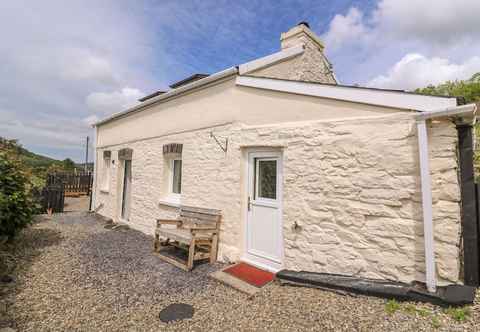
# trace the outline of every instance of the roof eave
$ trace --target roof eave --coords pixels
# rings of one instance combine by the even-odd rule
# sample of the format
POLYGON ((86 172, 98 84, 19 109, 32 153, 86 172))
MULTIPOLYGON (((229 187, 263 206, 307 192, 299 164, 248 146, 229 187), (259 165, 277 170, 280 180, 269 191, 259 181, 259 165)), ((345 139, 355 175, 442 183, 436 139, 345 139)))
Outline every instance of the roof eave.
POLYGON ((241 86, 302 95, 366 104, 383 107, 411 110, 422 112, 432 111, 438 109, 457 106, 457 99, 433 96, 426 96, 414 94, 406 92, 345 86, 330 84, 322 84, 311 82, 294 81, 278 79, 264 78, 249 76, 237 76, 236 84, 241 86))

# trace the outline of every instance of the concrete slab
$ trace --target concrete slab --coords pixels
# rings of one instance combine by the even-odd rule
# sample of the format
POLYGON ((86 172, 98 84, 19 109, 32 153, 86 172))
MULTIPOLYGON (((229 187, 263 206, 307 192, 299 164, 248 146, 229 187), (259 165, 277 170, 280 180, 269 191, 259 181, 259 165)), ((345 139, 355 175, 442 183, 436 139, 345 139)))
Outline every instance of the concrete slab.
POLYGON ((251 285, 229 274, 220 270, 210 274, 210 277, 224 284, 233 288, 250 296, 254 295, 262 289, 251 285))

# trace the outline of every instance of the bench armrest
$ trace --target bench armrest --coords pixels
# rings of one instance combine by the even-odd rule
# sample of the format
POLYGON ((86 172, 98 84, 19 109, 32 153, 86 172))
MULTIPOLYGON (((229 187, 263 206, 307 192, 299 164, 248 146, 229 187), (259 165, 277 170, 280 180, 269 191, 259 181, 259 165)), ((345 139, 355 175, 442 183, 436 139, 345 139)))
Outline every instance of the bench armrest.
POLYGON ((183 223, 179 220, 171 219, 157 219, 157 226, 161 226, 163 224, 173 224, 178 226, 182 224, 183 223))

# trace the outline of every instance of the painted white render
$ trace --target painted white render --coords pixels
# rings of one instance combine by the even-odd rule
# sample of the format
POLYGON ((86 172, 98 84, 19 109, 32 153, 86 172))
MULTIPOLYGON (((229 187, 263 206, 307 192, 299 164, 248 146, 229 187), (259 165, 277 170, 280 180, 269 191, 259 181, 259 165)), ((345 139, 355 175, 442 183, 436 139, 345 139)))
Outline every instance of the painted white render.
MULTIPOLYGON (((424 280, 424 260, 420 178, 415 120, 414 115, 400 113, 373 117, 300 122, 258 126, 235 124, 191 131, 109 147, 113 158, 121 147, 133 148, 131 226, 152 235, 155 218, 175 217, 177 209, 158 203, 164 196, 164 166, 162 148, 164 144, 175 142, 183 143, 182 204, 220 209, 223 213, 220 237, 219 258, 224 261, 236 261, 242 255, 246 206, 245 187, 245 147, 271 147, 283 150, 284 162, 283 222, 285 255, 284 267, 289 269, 348 274, 405 281, 424 280), (228 150, 225 154, 210 136, 211 129, 219 137, 229 138, 228 150), (295 222, 301 228, 295 229, 295 222)), ((437 265, 439 284, 460 282, 460 211, 456 156, 456 132, 453 122, 440 121, 430 126, 429 133, 437 265)), ((96 206, 103 203, 101 214, 118 221, 119 208, 118 190, 107 193, 97 191, 96 206)), ((111 188, 117 188, 123 172, 117 159, 115 166, 117 176, 112 177, 111 188)), ((104 149, 99 148, 97 152, 101 154, 104 149)))
POLYGON ((386 114, 402 110, 391 108, 365 105, 349 102, 344 102, 295 94, 263 90, 235 85, 235 77, 208 87, 193 91, 179 98, 172 99, 154 105, 142 111, 100 126, 97 139, 97 146, 104 146, 164 135, 176 132, 190 130, 235 122, 241 122, 247 124, 264 124, 280 122, 356 117, 386 114))
POLYGON ((424 222, 417 122, 419 114, 425 114, 428 145, 427 156, 431 181, 431 207, 434 259, 430 260, 436 272, 434 284, 462 283, 461 262, 460 188, 458 179, 457 134, 452 113, 436 113, 439 118, 431 118, 431 111, 456 105, 456 99, 420 96, 397 92, 338 86, 323 53, 323 44, 301 26, 281 36, 285 59, 273 58, 250 63, 241 70, 251 76, 239 76, 231 69, 216 77, 203 79, 143 103, 138 107, 100 122, 96 128, 96 161, 94 203, 99 213, 118 222, 121 206, 123 162, 118 159, 118 151, 125 148, 133 149, 129 226, 153 235, 156 218, 174 218, 181 204, 222 210, 223 217, 219 239, 219 260, 236 261, 245 256, 245 247, 248 192, 248 151, 273 151, 281 156, 281 192, 282 258, 281 267, 294 270, 335 273, 407 282, 426 281, 425 264, 424 222), (181 195, 173 200, 170 192, 172 156, 163 155, 163 146, 172 143, 183 144, 183 153, 173 156, 182 160, 181 195), (105 168, 104 151, 110 151, 110 169, 105 168), (325 83, 319 84, 291 81, 296 79, 325 83), (109 184, 104 178, 109 171, 109 184))

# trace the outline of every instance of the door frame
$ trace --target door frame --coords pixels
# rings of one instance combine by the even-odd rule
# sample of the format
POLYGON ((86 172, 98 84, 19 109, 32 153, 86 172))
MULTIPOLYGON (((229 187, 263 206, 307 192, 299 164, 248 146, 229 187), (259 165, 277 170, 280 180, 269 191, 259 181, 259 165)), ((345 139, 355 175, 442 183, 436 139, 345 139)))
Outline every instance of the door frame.
POLYGON ((120 222, 127 223, 130 221, 131 198, 132 184, 132 159, 125 159, 120 161, 121 167, 119 167, 120 174, 119 199, 119 204, 118 219, 120 222), (129 204, 128 209, 129 214, 128 219, 123 219, 123 209, 125 204, 124 199, 125 184, 126 166, 127 162, 131 163, 130 164, 130 186, 129 190, 130 190, 129 194, 127 198, 127 204, 129 204))
POLYGON ((243 249, 241 255, 241 261, 245 262, 271 272, 275 273, 282 269, 284 265, 284 242, 283 219, 283 150, 279 148, 251 148, 246 150, 245 170, 244 191, 244 203, 243 234, 243 249), (277 180, 278 218, 280 230, 280 262, 275 262, 264 257, 257 256, 248 252, 248 236, 249 234, 248 223, 250 215, 248 208, 248 198, 251 192, 255 190, 253 183, 254 172, 254 168, 250 161, 257 157, 273 158, 277 158, 278 162, 277 167, 277 180), (251 256, 256 256, 252 260, 251 256))

